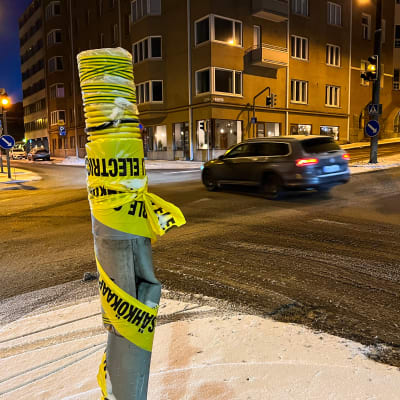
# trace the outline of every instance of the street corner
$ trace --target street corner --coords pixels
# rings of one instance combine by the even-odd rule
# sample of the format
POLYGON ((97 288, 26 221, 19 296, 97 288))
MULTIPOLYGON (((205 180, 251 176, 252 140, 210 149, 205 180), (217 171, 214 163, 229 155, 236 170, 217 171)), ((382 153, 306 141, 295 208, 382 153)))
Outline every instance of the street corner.
POLYGON ((43 178, 41 176, 31 171, 26 170, 12 167, 10 173, 10 178, 8 177, 8 173, 6 168, 3 169, 3 172, 0 172, 0 190, 14 190, 27 189, 26 183, 31 182, 39 181, 43 178))

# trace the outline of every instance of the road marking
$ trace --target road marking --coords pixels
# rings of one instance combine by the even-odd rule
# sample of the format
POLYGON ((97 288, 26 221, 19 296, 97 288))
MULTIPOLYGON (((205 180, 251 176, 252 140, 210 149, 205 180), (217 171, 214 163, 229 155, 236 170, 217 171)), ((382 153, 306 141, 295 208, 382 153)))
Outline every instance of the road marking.
POLYGON ((344 225, 348 226, 352 224, 341 222, 328 220, 322 219, 314 219, 311 221, 318 222, 333 224, 340 225, 344 225))
POLYGON ((193 204, 197 203, 211 200, 211 198, 204 198, 191 202, 191 204, 193 204))

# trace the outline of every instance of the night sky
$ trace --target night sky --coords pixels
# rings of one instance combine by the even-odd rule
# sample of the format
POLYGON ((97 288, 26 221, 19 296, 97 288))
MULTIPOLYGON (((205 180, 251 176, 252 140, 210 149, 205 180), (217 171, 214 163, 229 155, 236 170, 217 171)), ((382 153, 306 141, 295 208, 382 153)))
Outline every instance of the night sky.
POLYGON ((22 101, 22 91, 21 74, 19 50, 19 31, 18 20, 32 0, 0 0, 0 88, 5 88, 13 102, 22 101))

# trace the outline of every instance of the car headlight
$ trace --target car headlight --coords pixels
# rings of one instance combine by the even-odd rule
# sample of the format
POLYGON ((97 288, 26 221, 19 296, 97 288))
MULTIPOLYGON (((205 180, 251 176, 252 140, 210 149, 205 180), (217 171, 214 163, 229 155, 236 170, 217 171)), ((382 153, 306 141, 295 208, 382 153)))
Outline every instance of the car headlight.
POLYGON ((204 168, 204 164, 203 163, 200 167, 201 172, 204 168))

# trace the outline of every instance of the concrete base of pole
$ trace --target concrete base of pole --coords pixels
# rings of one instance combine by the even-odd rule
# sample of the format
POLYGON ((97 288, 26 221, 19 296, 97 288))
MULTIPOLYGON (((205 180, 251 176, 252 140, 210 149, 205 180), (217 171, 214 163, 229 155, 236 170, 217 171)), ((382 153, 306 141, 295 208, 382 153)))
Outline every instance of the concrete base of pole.
MULTIPOLYGON (((161 293, 161 284, 155 277, 153 268, 151 242, 149 238, 124 233, 107 227, 92 217, 92 223, 96 256, 100 264, 109 277, 122 289, 149 307, 154 307, 159 304, 161 293)), ((106 353, 107 365, 107 373, 110 381, 109 394, 109 400, 145 400, 147 396, 149 374, 151 357, 151 353, 138 347, 121 336, 110 326, 109 333, 106 353)))

